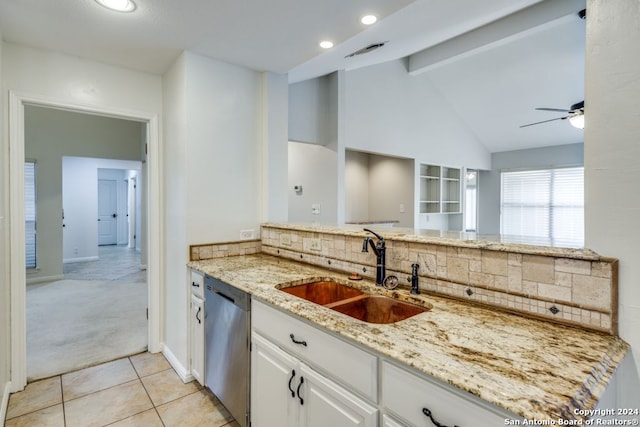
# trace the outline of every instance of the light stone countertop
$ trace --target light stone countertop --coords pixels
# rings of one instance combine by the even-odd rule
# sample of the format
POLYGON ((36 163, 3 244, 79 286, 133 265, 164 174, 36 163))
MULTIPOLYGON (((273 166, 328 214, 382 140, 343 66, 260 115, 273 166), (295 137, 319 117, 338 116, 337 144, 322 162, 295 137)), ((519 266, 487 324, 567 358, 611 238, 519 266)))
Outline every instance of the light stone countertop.
POLYGON ((327 329, 372 351, 395 360, 481 398, 504 409, 527 419, 583 419, 582 415, 575 415, 574 409, 594 409, 615 370, 629 349, 629 345, 618 337, 549 323, 428 294, 412 295, 406 290, 386 291, 371 281, 349 281, 346 274, 263 254, 258 254, 189 262, 188 266, 230 284, 251 294, 253 298, 266 302, 327 329), (383 325, 366 323, 278 290, 276 285, 299 284, 322 278, 329 278, 369 292, 385 294, 418 304, 427 302, 434 307, 430 310, 394 324, 383 325))

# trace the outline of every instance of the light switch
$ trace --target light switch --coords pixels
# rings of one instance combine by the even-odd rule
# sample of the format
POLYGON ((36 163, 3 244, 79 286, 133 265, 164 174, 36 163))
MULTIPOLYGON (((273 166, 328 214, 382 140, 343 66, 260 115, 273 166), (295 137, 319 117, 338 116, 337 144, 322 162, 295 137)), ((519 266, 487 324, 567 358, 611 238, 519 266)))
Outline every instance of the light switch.
POLYGON ((312 214, 317 215, 319 215, 320 214, 321 206, 320 204, 311 204, 312 214))
POLYGON ((405 213, 405 204, 401 203, 399 208, 399 212, 401 213, 405 213))

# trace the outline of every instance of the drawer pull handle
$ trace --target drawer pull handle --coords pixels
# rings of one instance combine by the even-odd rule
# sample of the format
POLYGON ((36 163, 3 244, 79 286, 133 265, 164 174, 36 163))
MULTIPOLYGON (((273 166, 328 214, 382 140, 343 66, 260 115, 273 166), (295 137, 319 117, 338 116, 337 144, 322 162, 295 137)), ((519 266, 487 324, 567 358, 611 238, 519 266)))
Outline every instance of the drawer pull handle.
MULTIPOLYGON (((426 407, 422 409, 423 414, 429 418, 434 425, 434 426, 439 427, 448 427, 444 425, 439 423, 438 421, 433 418, 431 411, 427 408, 426 407)), ((455 426, 453 427, 457 427, 459 426, 455 426)))
POLYGON ((307 347, 307 343, 306 341, 302 341, 296 340, 294 334, 292 333, 291 332, 290 337, 293 343, 305 346, 306 347, 307 347))
POLYGON ((300 390, 303 384, 305 378, 301 377, 300 382, 297 388, 296 393, 300 401, 300 405, 303 405, 304 401, 302 397, 300 395, 300 390))
POLYGON ((292 381, 296 375, 295 370, 292 370, 291 375, 291 377, 288 384, 288 387, 291 392, 292 396, 292 398, 295 398, 295 392, 291 386, 292 381))
POLYGON ((192 283, 193 288, 194 287, 200 287, 200 284, 195 282, 194 280, 192 283))
POLYGON ((198 312, 197 310, 196 316, 195 316, 198 321, 198 324, 201 324, 201 318, 199 316, 201 312, 202 308, 203 307, 198 307, 198 312))

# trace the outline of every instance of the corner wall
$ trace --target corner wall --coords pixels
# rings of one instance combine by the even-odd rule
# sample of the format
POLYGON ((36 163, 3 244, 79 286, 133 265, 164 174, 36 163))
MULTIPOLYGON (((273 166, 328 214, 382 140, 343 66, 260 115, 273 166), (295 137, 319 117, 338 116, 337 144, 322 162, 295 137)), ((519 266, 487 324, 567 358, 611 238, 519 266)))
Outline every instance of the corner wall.
POLYGON ((631 363, 620 376, 619 408, 640 408, 639 380, 640 370, 640 268, 640 228, 638 224, 640 201, 638 194, 638 176, 640 172, 640 119, 636 103, 640 95, 640 56, 630 53, 638 51, 637 42, 640 38, 640 2, 629 0, 613 2, 602 0, 588 0, 585 90, 586 119, 585 128, 585 208, 586 247, 619 258, 619 306, 620 336, 631 344, 635 366, 631 363))

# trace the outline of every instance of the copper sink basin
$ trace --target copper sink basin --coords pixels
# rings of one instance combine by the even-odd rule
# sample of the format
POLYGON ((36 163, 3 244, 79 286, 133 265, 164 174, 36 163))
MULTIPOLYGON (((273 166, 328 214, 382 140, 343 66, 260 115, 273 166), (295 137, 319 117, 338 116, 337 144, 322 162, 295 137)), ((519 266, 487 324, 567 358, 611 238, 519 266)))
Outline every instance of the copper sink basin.
POLYGON ((395 323, 426 311, 430 308, 416 305, 385 296, 368 294, 352 287, 328 280, 322 280, 288 287, 278 288, 282 291, 306 300, 326 307, 365 322, 379 324, 395 323))
POLYGON ((348 300, 329 305, 327 306, 334 310, 369 323, 383 324, 394 323, 424 312, 428 310, 427 308, 408 303, 391 298, 379 295, 363 295, 348 300))
POLYGON ((357 289, 331 281, 317 281, 309 283, 283 288, 279 289, 282 291, 321 305, 325 305, 357 296, 365 294, 357 289))

